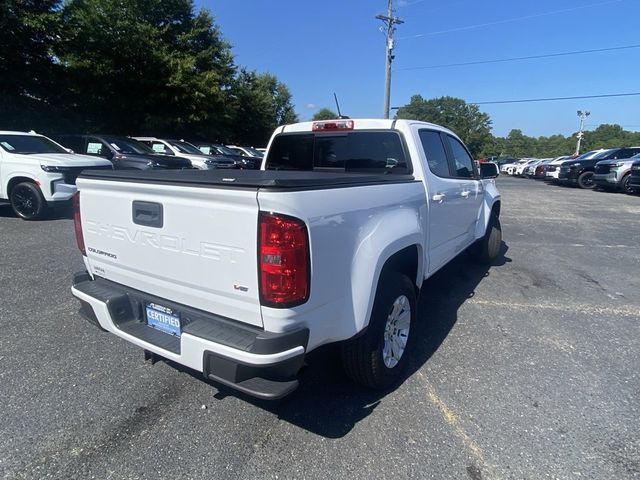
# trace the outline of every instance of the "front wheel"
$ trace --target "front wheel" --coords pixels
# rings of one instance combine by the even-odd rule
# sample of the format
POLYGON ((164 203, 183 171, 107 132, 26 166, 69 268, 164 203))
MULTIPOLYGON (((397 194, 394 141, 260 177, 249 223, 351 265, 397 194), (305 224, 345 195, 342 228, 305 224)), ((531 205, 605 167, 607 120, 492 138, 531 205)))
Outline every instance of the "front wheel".
POLYGON ((623 178, 621 182, 621 191, 628 194, 632 194, 634 193, 634 189, 630 186, 630 174, 626 174, 623 178))
POLYGON ((583 189, 593 189, 595 185, 593 178, 595 173, 587 171, 580 174, 577 180, 578 186, 583 189))
POLYGON ((386 274, 379 282, 369 324, 365 332, 356 338, 343 343, 341 350, 343 366, 348 376, 358 383, 369 388, 382 389, 390 386, 400 378, 407 365, 415 334, 416 304, 416 294, 414 286, 407 276, 396 272, 386 274))
POLYGON ((32 183, 26 182, 17 184, 13 187, 10 193, 10 203, 16 215, 25 220, 36 220, 44 217, 47 209, 47 204, 38 186, 32 183))
POLYGON ((497 215, 492 212, 487 227, 485 234, 475 245, 475 251, 472 250, 478 262, 485 264, 491 264, 499 255, 502 242, 501 224, 497 215))

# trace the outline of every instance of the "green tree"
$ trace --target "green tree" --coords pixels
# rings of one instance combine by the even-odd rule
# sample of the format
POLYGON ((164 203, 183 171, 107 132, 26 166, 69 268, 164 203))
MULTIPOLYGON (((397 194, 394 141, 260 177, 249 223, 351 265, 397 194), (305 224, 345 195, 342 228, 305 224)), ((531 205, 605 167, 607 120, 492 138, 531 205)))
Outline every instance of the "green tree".
POLYGON ((209 13, 203 9, 195 14, 192 0, 69 0, 63 11, 64 35, 56 51, 67 72, 66 87, 60 95, 59 103, 67 106, 67 113, 77 119, 82 129, 107 131, 126 134, 144 133, 216 137, 225 133, 231 120, 225 109, 235 70, 230 47, 222 38, 209 13))
POLYGON ((231 141, 247 145, 260 146, 265 145, 273 131, 277 126, 298 121, 291 99, 291 95, 287 87, 271 74, 259 74, 254 71, 241 69, 231 88, 233 96, 233 124, 231 141))
POLYGON ((59 0, 0 0, 0 128, 9 129, 40 129, 55 116, 55 111, 49 101, 48 93, 55 90, 59 69, 52 54, 52 48, 60 32, 59 0))
POLYGON ((321 108, 319 111, 314 114, 312 120, 316 121, 321 120, 326 120, 337 119, 339 115, 328 108, 321 108))
MULTIPOLYGON (((624 146, 630 146, 634 140, 634 133, 626 131, 619 125, 615 124, 603 124, 598 126, 595 130, 584 132, 584 138, 582 143, 581 152, 585 152, 597 148, 610 148, 624 146)), ((574 139, 576 138, 574 133, 574 139)))
POLYGON ((448 96, 427 100, 420 95, 415 95, 411 97, 410 103, 402 107, 398 110, 396 118, 412 119, 435 123, 448 128, 456 133, 466 144, 474 155, 478 156, 483 150, 485 143, 490 142, 492 122, 488 114, 481 112, 477 105, 467 104, 464 100, 448 96))

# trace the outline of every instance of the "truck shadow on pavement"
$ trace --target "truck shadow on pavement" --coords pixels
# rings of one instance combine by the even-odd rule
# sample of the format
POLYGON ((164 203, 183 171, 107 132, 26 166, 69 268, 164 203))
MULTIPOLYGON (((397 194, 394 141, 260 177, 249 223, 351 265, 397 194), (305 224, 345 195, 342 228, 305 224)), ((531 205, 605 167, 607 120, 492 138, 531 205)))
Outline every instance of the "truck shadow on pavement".
MULTIPOLYGON (((307 365, 300 374, 300 386, 293 394, 278 402, 265 402, 240 395, 250 403, 276 414, 281 419, 318 435, 330 438, 340 438, 349 433, 357 423, 372 413, 384 397, 399 387, 422 367, 438 349, 458 320, 458 310, 467 299, 472 298, 479 283, 490 274, 491 270, 512 261, 505 254, 509 248, 503 241, 499 258, 490 266, 473 263, 466 252, 460 255, 423 284, 418 303, 419 318, 418 327, 418 338, 412 360, 402 381, 390 389, 383 391, 371 391, 354 384, 342 371, 338 346, 331 345, 310 353, 307 359, 307 365)), ((239 395, 215 384, 219 392, 215 398, 222 399, 228 395, 239 395)))

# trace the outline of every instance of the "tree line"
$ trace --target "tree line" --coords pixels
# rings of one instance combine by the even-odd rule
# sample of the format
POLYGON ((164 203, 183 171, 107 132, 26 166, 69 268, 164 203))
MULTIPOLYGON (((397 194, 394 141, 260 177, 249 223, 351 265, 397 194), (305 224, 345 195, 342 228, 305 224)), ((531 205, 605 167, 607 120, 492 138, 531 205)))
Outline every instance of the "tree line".
POLYGON ((297 121, 290 91, 274 75, 257 72, 235 64, 230 44, 225 41, 210 12, 204 9, 197 11, 192 0, 4 0, 0 2, 0 129, 35 130, 48 133, 93 132, 132 135, 166 135, 214 141, 234 142, 263 146, 276 126, 297 121))
MULTIPOLYGON (((413 119, 435 123, 447 127, 459 135, 467 145, 476 158, 496 156, 545 158, 573 154, 576 148, 577 137, 575 133, 570 136, 557 135, 536 137, 526 136, 520 129, 512 129, 506 137, 496 137, 491 133, 492 121, 489 115, 481 111, 477 105, 467 103, 462 99, 451 97, 442 97, 428 100, 419 95, 413 95, 408 104, 398 109, 396 118, 413 119)), ((594 149, 636 145, 640 145, 640 132, 625 131, 620 125, 603 124, 591 131, 585 131, 581 147, 581 153, 594 149)))
MULTIPOLYGON (((530 137, 523 134, 522 130, 512 129, 506 137, 496 137, 491 133, 492 121, 489 115, 481 111, 477 105, 470 104, 459 98, 444 97, 425 99, 420 95, 414 95, 408 104, 399 108, 395 117, 434 123, 448 128, 460 136, 476 158, 493 157, 525 157, 542 158, 573 154, 576 149, 577 138, 575 133, 567 137, 563 135, 552 135, 548 137, 530 137)), ((640 132, 632 132, 625 130, 619 125, 610 125, 604 124, 593 130, 584 132, 584 136, 580 150, 582 153, 599 148, 607 148, 636 145, 640 145, 640 132)), ((324 120, 338 117, 336 113, 326 107, 316 113, 313 120, 324 120)))

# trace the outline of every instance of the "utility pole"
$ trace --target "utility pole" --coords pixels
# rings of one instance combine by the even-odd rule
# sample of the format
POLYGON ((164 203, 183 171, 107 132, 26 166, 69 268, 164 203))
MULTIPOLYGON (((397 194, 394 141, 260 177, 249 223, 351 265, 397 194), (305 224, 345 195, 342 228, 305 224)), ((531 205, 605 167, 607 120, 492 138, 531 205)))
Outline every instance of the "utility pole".
POLYGON ((384 110, 384 118, 389 118, 390 102, 391 74, 391 65, 394 58, 393 51, 394 46, 393 39, 393 35, 395 31, 395 26, 404 23, 404 21, 397 17, 393 17, 393 11, 392 0, 388 0, 388 4, 387 15, 378 14, 375 18, 384 21, 384 26, 381 30, 384 34, 386 31, 386 64, 385 87, 384 110))
POLYGON ((582 139, 584 135, 583 133, 584 123, 585 119, 590 115, 590 111, 577 111, 577 114, 580 119, 580 127, 579 132, 577 136, 577 145, 575 153, 576 156, 580 155, 580 147, 582 139))

